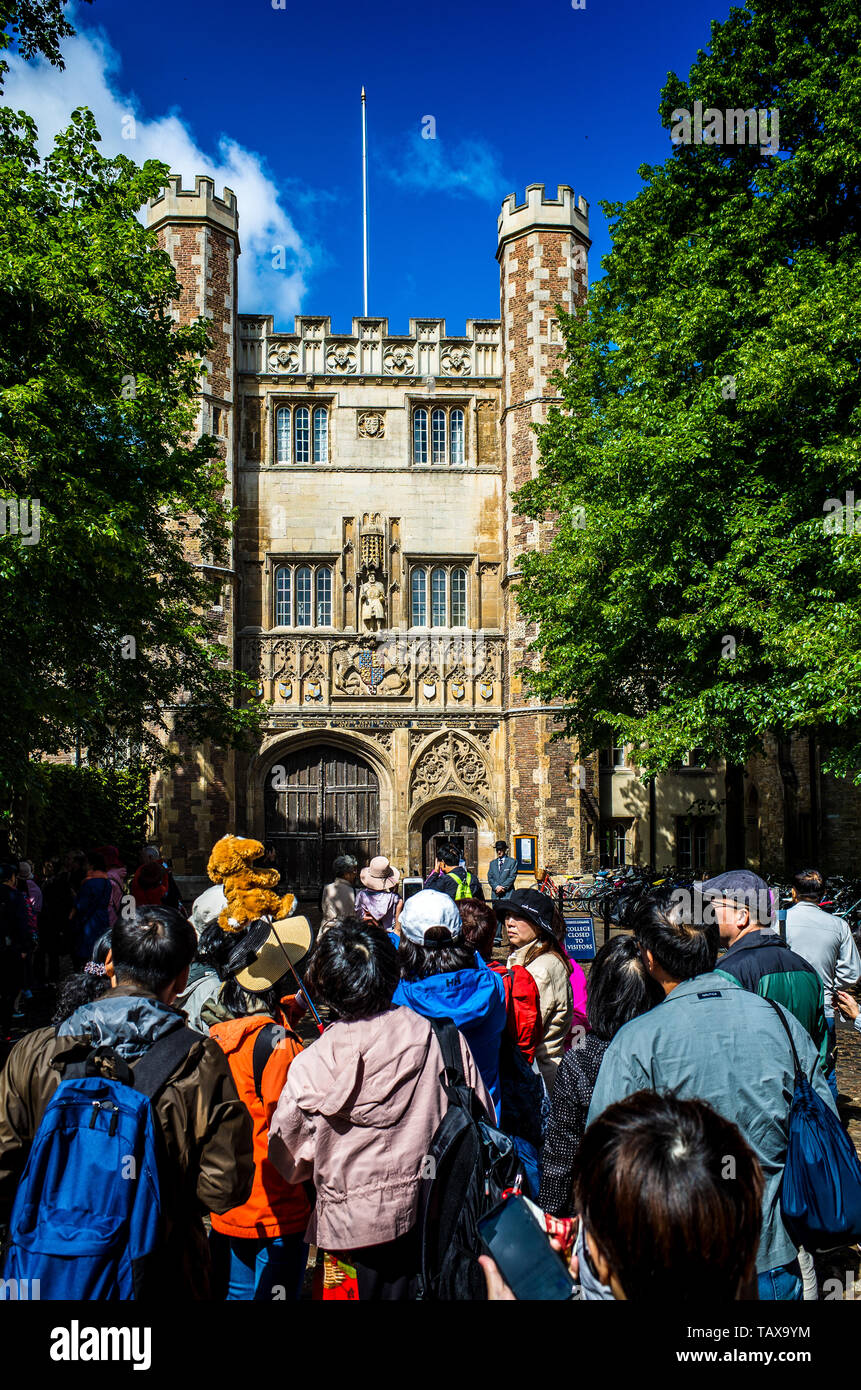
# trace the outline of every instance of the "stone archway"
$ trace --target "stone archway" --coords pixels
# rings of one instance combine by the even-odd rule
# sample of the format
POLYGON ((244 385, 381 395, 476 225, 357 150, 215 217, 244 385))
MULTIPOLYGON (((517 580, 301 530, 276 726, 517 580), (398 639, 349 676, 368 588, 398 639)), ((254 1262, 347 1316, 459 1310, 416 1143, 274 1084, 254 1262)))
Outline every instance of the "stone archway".
POLYGON ((423 874, 425 879, 435 867, 437 851, 442 844, 450 843, 463 854, 467 867, 476 873, 478 864, 478 828, 474 817, 458 809, 440 811, 426 820, 422 828, 422 858, 423 874))
POLYGON ((380 814, 380 791, 378 778, 369 761, 357 752, 334 744, 315 742, 281 754, 264 774, 263 793, 266 841, 274 845, 282 875, 301 898, 318 898, 323 884, 331 879, 334 859, 342 854, 354 854, 361 867, 379 852, 380 814))

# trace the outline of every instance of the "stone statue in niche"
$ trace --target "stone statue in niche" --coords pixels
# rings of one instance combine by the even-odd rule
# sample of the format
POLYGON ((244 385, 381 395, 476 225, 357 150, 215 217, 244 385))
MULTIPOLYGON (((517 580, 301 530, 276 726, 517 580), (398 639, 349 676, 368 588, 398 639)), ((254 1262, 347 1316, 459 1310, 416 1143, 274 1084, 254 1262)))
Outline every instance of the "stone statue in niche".
POLYGON ((386 591, 377 571, 373 567, 368 570, 368 577, 360 588, 360 616, 365 631, 374 632, 381 630, 385 624, 386 614, 385 609, 386 591))

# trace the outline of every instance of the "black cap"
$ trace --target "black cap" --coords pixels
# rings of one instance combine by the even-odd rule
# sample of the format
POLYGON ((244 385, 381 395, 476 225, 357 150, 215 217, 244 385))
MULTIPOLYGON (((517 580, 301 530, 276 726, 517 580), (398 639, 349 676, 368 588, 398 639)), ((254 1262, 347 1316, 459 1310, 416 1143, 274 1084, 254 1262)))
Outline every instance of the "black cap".
POLYGON ((503 840, 499 840, 495 843, 494 847, 496 851, 507 849, 507 842, 503 840))
POLYGON ((554 903, 547 895, 535 889, 521 889, 513 892, 506 898, 493 904, 496 915, 503 918, 509 915, 522 917, 529 921, 538 929, 556 939, 556 932, 554 928, 554 903))

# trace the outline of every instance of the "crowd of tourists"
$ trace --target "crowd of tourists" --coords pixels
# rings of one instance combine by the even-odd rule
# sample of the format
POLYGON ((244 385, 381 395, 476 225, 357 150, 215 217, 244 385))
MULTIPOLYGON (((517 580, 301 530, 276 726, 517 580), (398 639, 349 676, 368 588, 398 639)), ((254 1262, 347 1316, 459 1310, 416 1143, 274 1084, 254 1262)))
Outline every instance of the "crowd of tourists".
POLYGON ((696 883, 686 902, 645 902, 630 934, 611 936, 585 971, 565 950, 565 920, 547 892, 515 887, 517 867, 500 840, 488 879, 489 898, 454 846, 443 844, 423 888, 403 898, 399 871, 381 854, 365 865, 342 855, 323 894, 316 935, 307 917, 262 915, 238 926, 209 891, 187 913, 158 846, 146 847, 133 874, 110 845, 49 865, 38 883, 30 863, 9 861, 0 868, 0 1033, 8 1039, 21 998, 58 979, 61 956, 73 966, 56 989, 54 1018, 14 1041, 0 1076, 0 1225, 5 1228, 4 1280, 40 1277, 43 1297, 263 1300, 315 1297, 367 1300, 565 1298, 672 1302, 817 1298, 816 1255, 786 1216, 793 1095, 803 1082, 840 1135, 835 1064, 838 1014, 861 1030, 861 958, 845 923, 819 908, 823 879, 814 869, 796 875, 784 941, 775 929, 775 905, 765 882, 745 869, 696 883))

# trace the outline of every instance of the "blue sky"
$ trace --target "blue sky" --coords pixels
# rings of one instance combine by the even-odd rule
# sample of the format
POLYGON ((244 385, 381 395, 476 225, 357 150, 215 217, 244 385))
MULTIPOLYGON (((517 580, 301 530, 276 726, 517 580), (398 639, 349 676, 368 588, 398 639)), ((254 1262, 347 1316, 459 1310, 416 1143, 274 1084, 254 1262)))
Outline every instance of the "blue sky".
POLYGON ((241 310, 275 313, 277 327, 291 329, 293 312, 329 313, 338 332, 362 311, 360 88, 367 88, 371 238, 369 312, 388 315, 392 332, 406 332, 410 316, 445 316, 449 333, 460 334, 467 318, 499 315, 496 222, 502 197, 533 182, 568 183, 591 204, 590 278, 597 278, 609 241, 599 199, 626 199, 638 192, 640 164, 664 162, 672 146, 656 115, 660 90, 670 69, 686 76, 698 49, 709 44, 709 20, 727 15, 729 0, 690 0, 685 6, 645 4, 630 0, 588 0, 581 11, 565 0, 406 4, 282 1, 193 0, 97 0, 72 11, 79 37, 65 44, 66 74, 14 60, 5 101, 34 113, 47 140, 79 102, 93 106, 109 152, 164 158, 189 186, 198 171, 234 186, 240 199, 241 310), (435 120, 436 139, 421 138, 426 116, 435 120))

